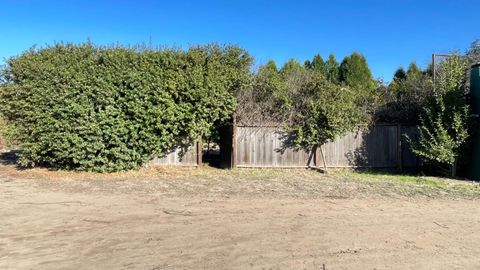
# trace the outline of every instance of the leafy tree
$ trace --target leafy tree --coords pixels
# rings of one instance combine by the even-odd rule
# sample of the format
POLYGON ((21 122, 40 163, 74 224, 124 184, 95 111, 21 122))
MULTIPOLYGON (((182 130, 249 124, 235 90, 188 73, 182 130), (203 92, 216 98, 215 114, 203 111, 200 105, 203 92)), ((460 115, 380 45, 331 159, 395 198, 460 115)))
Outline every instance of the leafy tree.
POLYGON ((339 64, 335 58, 336 57, 332 54, 330 54, 328 59, 326 63, 327 80, 333 83, 339 83, 340 78, 339 77, 339 64))
POLYGON ((430 106, 426 108, 424 113, 421 118, 421 123, 419 127, 419 143, 414 143, 409 139, 413 152, 417 155, 432 163, 449 167, 451 176, 455 176, 458 159, 462 152, 469 137, 468 128, 469 128, 470 108, 466 102, 464 94, 465 88, 465 72, 467 68, 466 61, 459 56, 454 56, 446 59, 439 64, 435 92, 430 106))
POLYGON ((296 136, 296 144, 307 147, 322 145, 330 140, 333 140, 357 128, 358 124, 365 123, 368 119, 368 115, 358 105, 355 94, 351 89, 334 84, 326 80, 323 75, 316 73, 310 73, 308 79, 304 81, 294 99, 294 110, 292 130, 296 136))
POLYGON ((360 53, 354 52, 349 56, 345 57, 340 66, 340 81, 345 83, 346 85, 359 92, 362 92, 368 95, 375 89, 375 82, 372 74, 369 68, 366 60, 364 56, 360 53))
POLYGON ((208 133, 213 123, 231 117, 235 104, 234 92, 248 82, 252 60, 245 51, 234 46, 207 45, 193 47, 187 51, 125 47, 99 47, 89 43, 76 45, 72 44, 58 44, 39 49, 34 48, 16 57, 9 59, 1 74, 4 81, 0 91, 0 113, 13 129, 21 148, 20 164, 27 166, 43 165, 66 169, 103 171, 116 171, 137 168, 155 156, 161 155, 173 147, 189 143, 199 135, 208 133))

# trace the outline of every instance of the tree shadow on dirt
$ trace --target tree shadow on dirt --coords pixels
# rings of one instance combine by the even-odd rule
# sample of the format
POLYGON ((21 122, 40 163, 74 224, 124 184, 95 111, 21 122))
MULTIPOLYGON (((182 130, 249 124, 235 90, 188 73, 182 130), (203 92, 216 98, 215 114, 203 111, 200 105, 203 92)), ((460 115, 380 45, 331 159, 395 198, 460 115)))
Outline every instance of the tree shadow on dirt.
POLYGON ((311 167, 312 165, 317 166, 319 165, 315 165, 315 155, 317 148, 317 146, 311 147, 302 146, 297 143, 298 139, 298 135, 294 132, 290 131, 280 131, 276 131, 276 133, 279 134, 282 143, 280 147, 274 150, 284 155, 287 150, 291 150, 296 152, 299 151, 303 151, 307 153, 309 157, 308 158, 306 166, 311 167))

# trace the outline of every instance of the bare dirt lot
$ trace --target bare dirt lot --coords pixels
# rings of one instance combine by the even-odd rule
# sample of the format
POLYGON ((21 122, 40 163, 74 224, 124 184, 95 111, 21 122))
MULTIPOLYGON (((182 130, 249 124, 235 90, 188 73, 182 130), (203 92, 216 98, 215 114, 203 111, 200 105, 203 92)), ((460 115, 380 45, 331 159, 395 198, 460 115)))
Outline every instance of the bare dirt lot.
POLYGON ((19 171, 13 165, 1 165, 0 173, 0 269, 480 269, 480 190, 477 184, 432 178, 400 177, 342 172, 326 176, 311 170, 236 170, 226 171, 211 169, 146 169, 136 172, 103 175, 90 173, 52 172, 42 169, 19 171))

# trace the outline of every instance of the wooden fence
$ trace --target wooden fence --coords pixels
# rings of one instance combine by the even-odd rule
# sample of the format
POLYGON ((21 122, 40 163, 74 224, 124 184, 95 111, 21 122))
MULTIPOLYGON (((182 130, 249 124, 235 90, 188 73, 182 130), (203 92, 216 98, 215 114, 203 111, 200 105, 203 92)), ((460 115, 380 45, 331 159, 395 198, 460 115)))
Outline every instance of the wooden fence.
MULTIPOLYGON (((369 130, 354 132, 322 146, 326 164, 329 168, 342 167, 396 168, 401 169, 405 167, 415 167, 419 165, 419 161, 410 150, 402 135, 406 134, 415 139, 417 135, 416 128, 397 125, 377 125, 369 130)), ((293 146, 291 134, 285 132, 281 127, 269 127, 239 126, 234 127, 232 149, 232 167, 279 167, 286 168, 292 167, 324 166, 320 149, 299 149, 293 146)))
POLYGON ((165 154, 164 156, 155 158, 150 161, 149 165, 154 166, 198 166, 202 164, 202 152, 201 143, 197 142, 185 149, 178 147, 171 151, 165 154))

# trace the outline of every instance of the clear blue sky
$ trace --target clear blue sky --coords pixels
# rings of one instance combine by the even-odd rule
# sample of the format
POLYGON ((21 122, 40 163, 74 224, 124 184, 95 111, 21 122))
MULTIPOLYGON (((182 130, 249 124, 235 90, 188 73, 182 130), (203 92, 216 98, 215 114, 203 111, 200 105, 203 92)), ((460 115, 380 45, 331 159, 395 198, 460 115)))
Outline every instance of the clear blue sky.
POLYGON ((237 44, 246 49, 255 57, 257 65, 272 59, 281 64, 290 58, 296 58, 302 62, 318 52, 325 58, 333 52, 339 61, 354 50, 365 54, 375 77, 390 80, 395 69, 402 64, 405 68, 414 59, 422 68, 428 64, 432 52, 464 51, 473 40, 480 37, 480 1, 476 0, 421 0, 319 1, 272 1, 251 0, 241 1, 150 1, 146 0, 128 1, 96 1, 0 0, 0 23, 2 30, 0 36, 0 59, 18 54, 35 44, 40 46, 58 41, 82 42, 90 38, 94 43, 103 44, 120 43, 124 44, 149 43, 150 36, 153 44, 187 48, 189 44, 202 44, 212 42, 237 44))

